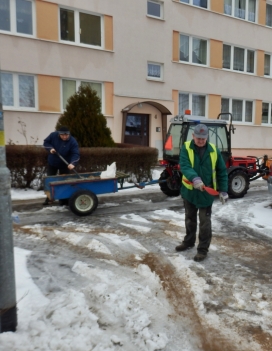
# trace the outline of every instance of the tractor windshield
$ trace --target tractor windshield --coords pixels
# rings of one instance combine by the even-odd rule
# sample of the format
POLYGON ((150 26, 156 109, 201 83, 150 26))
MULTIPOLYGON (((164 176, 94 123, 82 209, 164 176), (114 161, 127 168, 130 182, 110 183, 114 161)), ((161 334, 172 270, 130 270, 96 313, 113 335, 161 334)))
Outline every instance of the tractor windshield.
MULTIPOLYGON (((194 139, 192 136, 196 123, 188 123, 171 123, 170 127, 166 137, 166 141, 164 147, 164 152, 163 157, 167 160, 174 163, 178 163, 179 159, 180 150, 184 142, 194 139)), ((214 144, 220 150, 225 161, 229 158, 228 134, 227 129, 225 124, 217 123, 211 123, 205 123, 209 130, 209 137, 208 141, 214 144)))
MULTIPOLYGON (((227 131, 225 125, 218 125, 206 124, 208 128, 209 132, 209 136, 208 141, 212 143, 222 152, 228 152, 228 148, 227 131)), ((193 138, 192 136, 195 126, 195 124, 190 124, 188 131, 187 138, 187 140, 191 140, 193 138)))

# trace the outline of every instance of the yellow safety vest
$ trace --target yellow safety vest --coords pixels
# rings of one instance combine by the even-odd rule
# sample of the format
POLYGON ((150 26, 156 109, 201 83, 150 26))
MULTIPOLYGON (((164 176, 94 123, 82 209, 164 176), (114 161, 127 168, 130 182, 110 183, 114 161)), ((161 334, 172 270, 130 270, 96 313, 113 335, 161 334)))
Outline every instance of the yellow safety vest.
MULTIPOLYGON (((216 191, 217 188, 216 177, 216 170, 217 154, 216 147, 214 144, 210 143, 209 144, 213 149, 213 150, 210 154, 212 166, 212 175, 213 187, 216 191)), ((188 141, 184 143, 184 144, 188 153, 190 162, 191 162, 192 168, 194 167, 194 150, 190 148, 190 145, 191 141, 188 141)), ((187 188, 190 190, 193 190, 193 187, 192 182, 190 182, 183 174, 182 180, 182 184, 187 188)))

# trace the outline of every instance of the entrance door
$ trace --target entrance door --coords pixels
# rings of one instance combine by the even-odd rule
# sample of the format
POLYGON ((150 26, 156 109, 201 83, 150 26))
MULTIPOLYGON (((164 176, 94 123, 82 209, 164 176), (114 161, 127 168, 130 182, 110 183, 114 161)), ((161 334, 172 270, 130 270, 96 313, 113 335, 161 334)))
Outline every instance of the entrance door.
POLYGON ((149 142, 148 138, 149 132, 149 115, 145 114, 138 114, 129 113, 127 116, 126 120, 125 133, 124 142, 128 144, 132 144, 145 146, 149 146, 149 142))

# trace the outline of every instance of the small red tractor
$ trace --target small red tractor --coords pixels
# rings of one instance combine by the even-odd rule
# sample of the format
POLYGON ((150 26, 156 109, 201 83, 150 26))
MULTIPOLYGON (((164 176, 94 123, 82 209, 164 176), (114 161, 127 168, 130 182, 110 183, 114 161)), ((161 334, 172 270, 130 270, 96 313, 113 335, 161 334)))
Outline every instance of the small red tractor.
POLYGON ((267 156, 261 157, 250 156, 242 157, 232 156, 231 145, 231 135, 235 129, 232 123, 232 113, 220 113, 216 119, 208 119, 204 117, 194 116, 190 115, 190 111, 186 111, 185 115, 181 116, 177 116, 171 119, 171 123, 166 138, 163 154, 163 160, 159 163, 165 166, 165 170, 161 174, 159 180, 161 191, 168 196, 178 196, 180 193, 182 171, 179 166, 179 155, 181 147, 187 140, 191 140, 194 128, 199 123, 205 124, 208 127, 209 133, 208 141, 214 144, 220 150, 227 167, 228 175, 228 193, 231 198, 242 198, 248 191, 250 182, 260 178, 267 179, 269 174, 269 168, 270 164, 267 156))

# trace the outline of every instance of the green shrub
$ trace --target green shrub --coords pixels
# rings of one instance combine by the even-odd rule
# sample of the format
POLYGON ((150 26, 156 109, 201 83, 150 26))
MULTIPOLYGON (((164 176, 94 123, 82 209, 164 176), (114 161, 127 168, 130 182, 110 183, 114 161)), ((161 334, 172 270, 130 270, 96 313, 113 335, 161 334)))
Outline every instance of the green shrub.
POLYGON ((111 131, 107 126, 107 120, 101 112, 101 100, 97 95, 96 91, 91 89, 88 85, 80 86, 78 91, 68 99, 68 102, 66 106, 66 110, 60 117, 56 125, 56 131, 62 125, 69 127, 71 133, 76 139, 80 147, 114 147, 115 144, 111 136, 111 131))

